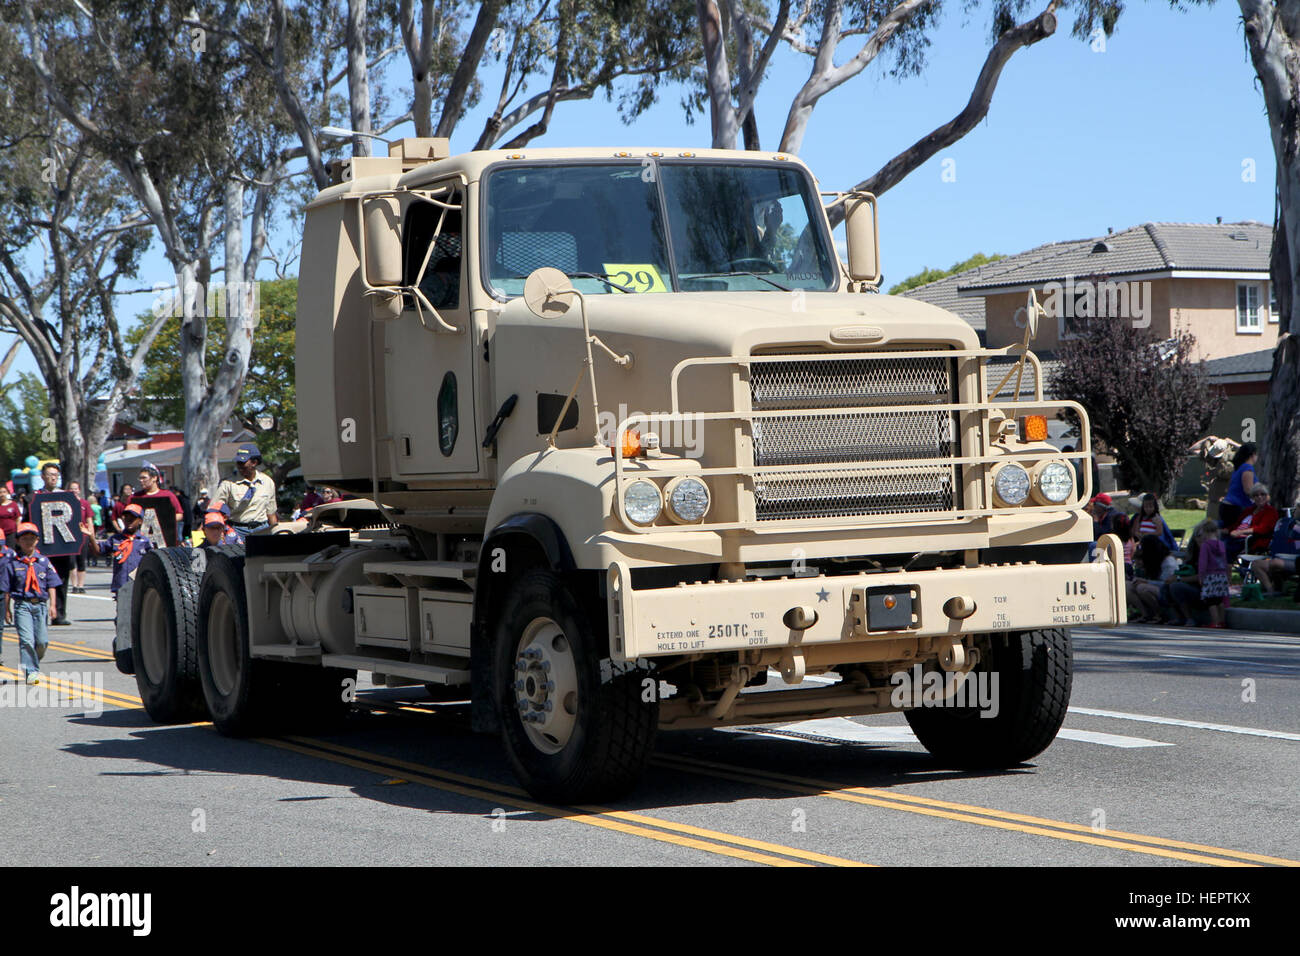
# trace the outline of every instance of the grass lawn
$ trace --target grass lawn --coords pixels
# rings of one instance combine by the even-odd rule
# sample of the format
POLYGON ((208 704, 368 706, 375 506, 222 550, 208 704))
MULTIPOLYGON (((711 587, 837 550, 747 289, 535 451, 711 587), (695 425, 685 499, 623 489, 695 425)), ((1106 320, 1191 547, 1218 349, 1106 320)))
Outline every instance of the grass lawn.
POLYGON ((1184 530, 1190 536, 1192 529, 1206 517, 1205 511, 1182 509, 1162 509, 1161 514, 1170 528, 1175 531, 1184 530))

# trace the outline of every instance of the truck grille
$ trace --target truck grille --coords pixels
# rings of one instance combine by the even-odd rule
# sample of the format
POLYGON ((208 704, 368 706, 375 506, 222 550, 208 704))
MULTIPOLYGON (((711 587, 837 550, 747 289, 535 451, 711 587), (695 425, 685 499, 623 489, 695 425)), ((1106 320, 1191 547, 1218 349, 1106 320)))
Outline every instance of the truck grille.
POLYGON ((958 440, 956 415, 945 411, 898 412, 890 409, 900 405, 946 404, 954 401, 953 360, 937 355, 933 357, 855 359, 810 361, 796 357, 755 358, 750 367, 755 477, 756 518, 761 521, 949 511, 956 507, 957 468, 949 464, 890 466, 888 462, 909 459, 944 459, 954 455, 958 440), (765 467, 815 465, 818 470, 767 472, 765 467), (776 416, 763 413, 805 409, 807 414, 776 416), (883 410, 846 412, 835 409, 878 407, 883 410))

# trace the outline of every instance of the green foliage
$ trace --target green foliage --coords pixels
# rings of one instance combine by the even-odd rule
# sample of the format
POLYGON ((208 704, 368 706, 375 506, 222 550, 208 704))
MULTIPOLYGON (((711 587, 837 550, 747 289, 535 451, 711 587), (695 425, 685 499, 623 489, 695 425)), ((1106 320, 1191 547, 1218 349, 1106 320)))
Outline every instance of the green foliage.
POLYGON ((22 468, 27 457, 33 455, 41 459, 59 457, 56 442, 42 440, 43 433, 50 433, 44 424, 49 417, 49 394, 38 376, 30 373, 22 373, 15 382, 5 385, 0 393, 0 466, 3 470, 0 481, 7 481, 12 468, 22 468))
POLYGON ((1116 456, 1121 484, 1131 491, 1151 492, 1162 498, 1169 490, 1186 461, 1186 448, 1205 433, 1224 401, 1223 391, 1211 386, 1204 361, 1192 361, 1196 338, 1184 330, 1167 341, 1156 341, 1150 332, 1121 319, 1093 320, 1084 335, 1064 341, 1059 350, 1061 365, 1051 385, 1058 399, 1077 402, 1087 410, 1093 434, 1111 448, 1116 456))
POLYGON ((1000 254, 986 255, 982 253, 976 253, 968 259, 955 263, 947 269, 926 268, 892 286, 888 291, 889 295, 899 294, 918 287, 976 267, 998 261, 1005 257, 1000 254))
MULTIPOLYGON (((295 329, 297 282, 296 278, 259 282, 260 307, 259 320, 254 333, 248 373, 234 414, 243 426, 256 433, 266 468, 296 463, 298 452, 298 425, 294 372, 295 329), (270 418, 269 427, 262 427, 261 420, 270 418)), ((131 404, 146 418, 181 426, 185 414, 179 356, 180 318, 170 317, 148 354, 139 385, 139 395, 131 404)), ((209 377, 215 375, 224 353, 210 342, 204 359, 209 377)), ((142 320, 124 336, 133 345, 139 342, 145 329, 142 320)))

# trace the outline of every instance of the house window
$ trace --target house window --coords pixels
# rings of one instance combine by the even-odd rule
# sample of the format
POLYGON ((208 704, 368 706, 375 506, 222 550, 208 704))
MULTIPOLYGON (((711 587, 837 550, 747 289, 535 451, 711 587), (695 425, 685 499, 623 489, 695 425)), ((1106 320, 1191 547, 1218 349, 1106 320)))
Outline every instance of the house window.
POLYGON ((1237 289, 1237 307, 1236 328, 1237 334, 1258 334, 1262 332, 1260 318, 1260 291, 1258 285, 1252 284, 1238 284, 1237 289))
POLYGON ((1279 314, 1276 295, 1276 288, 1274 283, 1269 282, 1269 311, 1268 322, 1275 324, 1279 323, 1279 314))

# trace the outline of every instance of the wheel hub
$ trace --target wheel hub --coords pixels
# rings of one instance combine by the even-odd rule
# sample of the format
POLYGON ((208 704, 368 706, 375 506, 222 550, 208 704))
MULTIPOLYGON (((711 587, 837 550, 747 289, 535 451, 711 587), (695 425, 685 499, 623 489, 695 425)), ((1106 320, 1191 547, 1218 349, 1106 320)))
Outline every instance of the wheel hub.
POLYGON ((559 752, 569 741, 576 723, 578 700, 577 669, 570 642, 559 625, 549 618, 537 618, 526 628, 518 644, 515 662, 513 689, 520 720, 527 735, 534 746, 543 753, 551 754, 559 752))

